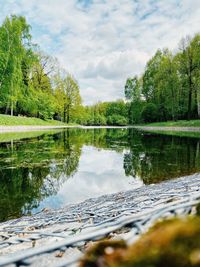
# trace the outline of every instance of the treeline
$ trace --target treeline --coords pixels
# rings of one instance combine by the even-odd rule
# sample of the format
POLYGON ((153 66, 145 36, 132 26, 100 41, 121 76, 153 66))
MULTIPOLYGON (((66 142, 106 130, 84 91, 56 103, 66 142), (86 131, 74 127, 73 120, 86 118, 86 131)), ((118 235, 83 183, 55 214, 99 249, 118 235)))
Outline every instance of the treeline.
POLYGON ((128 113, 129 109, 127 104, 122 100, 117 100, 119 101, 111 102, 101 102, 91 106, 86 106, 82 107, 82 111, 76 119, 76 122, 85 125, 98 125, 96 126, 105 125, 115 125, 120 126, 127 125, 128 123, 128 113))
POLYGON ((32 38, 30 32, 30 25, 28 25, 25 18, 20 16, 10 16, 12 17, 7 17, 0 28, 0 114, 21 115, 37 117, 44 119, 58 119, 67 122, 71 121, 78 111, 81 105, 81 98, 79 92, 79 85, 72 75, 65 72, 59 65, 56 59, 53 58, 40 51, 39 47, 32 42, 32 38))
POLYGON ((0 28, 0 113, 5 114, 26 116, 37 117, 45 120, 50 119, 61 120, 67 123, 76 123, 88 125, 126 125, 128 122, 128 109, 126 104, 122 101, 99 103, 92 106, 83 106, 78 83, 75 78, 60 67, 57 59, 50 56, 40 50, 38 45, 32 43, 31 28, 27 23, 25 18, 21 16, 14 16, 7 17, 0 28))
POLYGON ((152 58, 147 62, 144 73, 140 77, 136 76, 132 78, 128 78, 125 85, 125 93, 126 99, 130 102, 129 117, 129 123, 133 124, 135 123, 172 120, 185 119, 195 119, 200 118, 200 34, 196 34, 193 38, 188 37, 181 40, 178 48, 175 54, 168 49, 158 50, 152 58))
POLYGON ((38 45, 32 43, 31 28, 24 17, 14 15, 6 18, 0 28, 0 113, 5 114, 37 117, 45 120, 50 119, 61 120, 68 123, 77 123, 87 125, 120 125, 135 124, 143 122, 148 122, 187 119, 195 119, 200 118, 200 34, 196 34, 193 38, 188 37, 181 40, 177 50, 173 52, 168 49, 158 50, 152 58, 147 62, 144 73, 140 77, 136 76, 127 79, 125 86, 125 95, 127 103, 122 100, 98 103, 92 106, 83 106, 81 98, 79 85, 76 79, 70 74, 63 70, 59 64, 57 59, 50 56, 40 50, 38 45))

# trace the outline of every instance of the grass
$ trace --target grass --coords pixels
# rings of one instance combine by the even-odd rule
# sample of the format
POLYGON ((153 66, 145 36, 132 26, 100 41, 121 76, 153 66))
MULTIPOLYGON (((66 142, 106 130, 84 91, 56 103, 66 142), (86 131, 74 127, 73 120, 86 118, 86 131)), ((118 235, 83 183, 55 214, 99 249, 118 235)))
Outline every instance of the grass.
POLYGON ((145 132, 148 132, 156 134, 165 135, 173 136, 182 137, 197 138, 199 139, 200 137, 200 132, 198 131, 187 131, 189 132, 183 131, 169 131, 153 130, 145 130, 145 132))
POLYGON ((13 141, 25 139, 32 138, 34 138, 46 134, 44 135, 49 135, 61 132, 63 130, 61 129, 52 129, 50 130, 42 130, 38 131, 24 132, 18 132, 4 133, 0 133, 0 143, 8 142, 13 141))
POLYGON ((0 126, 66 126, 68 125, 64 123, 59 121, 51 120, 43 120, 38 118, 28 117, 15 116, 5 115, 0 114, 0 126))
POLYGON ((142 126, 155 126, 162 127, 160 126, 167 127, 200 127, 200 120, 189 120, 191 121, 185 120, 181 120, 177 121, 173 121, 161 122, 149 123, 142 126))

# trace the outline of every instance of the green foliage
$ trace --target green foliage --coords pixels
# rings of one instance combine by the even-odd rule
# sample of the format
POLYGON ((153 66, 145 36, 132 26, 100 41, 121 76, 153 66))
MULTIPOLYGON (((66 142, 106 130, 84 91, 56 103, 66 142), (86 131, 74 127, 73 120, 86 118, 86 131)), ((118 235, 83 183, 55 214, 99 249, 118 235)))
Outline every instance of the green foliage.
POLYGON ((7 17, 0 28, 0 52, 1 58, 0 83, 0 88, 1 108, 8 112, 9 109, 11 113, 11 116, 16 108, 17 102, 20 94, 20 90, 23 83, 23 73, 22 66, 24 59, 27 55, 27 51, 29 50, 31 37, 29 31, 30 26, 26 22, 25 18, 20 16, 12 16, 9 18, 7 17))
POLYGON ((74 78, 70 75, 57 75, 57 79, 55 79, 55 73, 60 71, 57 60, 39 51, 37 47, 31 43, 30 27, 27 23, 24 17, 18 16, 10 16, 12 17, 7 17, 0 28, 0 111, 5 114, 18 115, 34 116, 45 120, 55 118, 63 119, 64 122, 76 121, 75 117, 78 117, 79 109, 81 105, 81 101, 78 84, 74 78))
POLYGON ((95 105, 91 106, 82 107, 80 113, 77 117, 76 121, 81 124, 86 125, 93 125, 97 126, 104 125, 114 125, 119 126, 128 124, 128 105, 122 100, 117 100, 119 101, 111 102, 102 102, 95 105))
POLYGON ((55 97, 57 109, 58 114, 63 118, 63 121, 68 123, 73 120, 74 116, 75 118, 78 112, 79 114, 79 109, 81 109, 81 99, 80 95, 78 82, 70 75, 68 74, 62 77, 60 74, 56 75, 54 79, 55 87, 55 97))
POLYGON ((158 114, 158 110, 155 104, 151 103, 148 103, 143 109, 141 114, 144 121, 147 122, 151 122, 156 121, 158 114))
POLYGON ((109 116, 107 121, 108 123, 108 125, 120 126, 124 126, 128 124, 128 122, 126 118, 120 115, 118 115, 114 114, 114 115, 109 116))
POLYGON ((130 123, 141 123, 143 118, 147 121, 160 121, 184 119, 200 118, 200 35, 196 34, 192 39, 188 37, 182 40, 179 46, 179 50, 176 54, 172 54, 168 49, 158 50, 152 58, 147 62, 144 73, 140 78, 135 77, 127 79, 125 86, 125 96, 130 103, 129 119, 130 123), (143 101, 148 105, 145 108, 139 104, 134 105, 143 101), (156 105, 155 106, 149 105, 150 104, 156 105))
POLYGON ((127 100, 130 100, 134 102, 139 100, 140 99, 141 91, 141 80, 138 80, 138 77, 136 76, 133 78, 128 78, 125 85, 125 96, 127 100))
POLYGON ((145 102, 140 100, 140 101, 131 102, 129 108, 129 122, 131 125, 134 124, 138 124, 142 122, 143 120, 141 111, 143 108, 145 104, 145 102))

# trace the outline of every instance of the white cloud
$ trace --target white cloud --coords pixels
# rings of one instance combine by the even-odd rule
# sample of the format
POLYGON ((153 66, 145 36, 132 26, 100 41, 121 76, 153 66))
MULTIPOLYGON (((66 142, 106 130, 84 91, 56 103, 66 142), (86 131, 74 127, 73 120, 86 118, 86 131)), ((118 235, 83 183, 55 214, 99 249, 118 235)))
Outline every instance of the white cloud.
POLYGON ((83 149, 79 164, 79 169, 77 173, 70 179, 65 182, 56 197, 62 199, 64 205, 67 203, 72 203, 79 202, 94 196, 100 196, 106 194, 133 189, 144 185, 142 180, 138 177, 127 177, 124 172, 123 165, 123 154, 117 153, 113 151, 102 151, 98 149, 92 147, 84 146, 83 149), (91 155, 92 152, 92 157, 87 155, 91 155), (77 184, 79 185, 77 188, 77 184))
POLYGON ((79 81, 81 88, 81 93, 85 103, 91 103, 100 100, 112 100, 123 96, 123 88, 126 78, 129 76, 141 73, 143 70, 146 62, 155 52, 157 48, 161 48, 168 47, 172 49, 176 48, 180 39, 186 35, 195 33, 200 31, 200 0, 184 0, 180 1, 176 0, 145 0, 141 1, 131 0, 95 0, 91 1, 87 0, 82 1, 74 0, 45 0, 41 1, 33 0, 10 0, 6 1, 0 0, 0 18, 2 19, 7 15, 13 13, 25 15, 28 21, 32 26, 34 40, 40 43, 42 49, 58 57, 61 63, 68 71, 72 72, 79 81))

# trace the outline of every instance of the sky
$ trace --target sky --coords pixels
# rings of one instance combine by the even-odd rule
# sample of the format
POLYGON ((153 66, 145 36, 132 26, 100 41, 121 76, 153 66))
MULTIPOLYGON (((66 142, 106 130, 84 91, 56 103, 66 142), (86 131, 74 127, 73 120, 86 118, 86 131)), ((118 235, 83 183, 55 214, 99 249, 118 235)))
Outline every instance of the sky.
POLYGON ((80 91, 84 104, 93 104, 99 101, 110 101, 122 98, 124 97, 124 87, 127 77, 132 77, 135 75, 140 75, 144 70, 146 62, 151 58, 158 48, 162 49, 167 47, 174 51, 178 48, 178 44, 183 37, 200 32, 200 0, 55 0, 0 0, 0 24, 6 16, 11 14, 24 15, 32 28, 33 41, 39 44, 41 49, 53 56, 58 58, 60 64, 78 80, 80 87, 80 91))
POLYGON ((143 186, 144 184, 141 178, 137 176, 135 177, 130 176, 126 176, 123 166, 124 160, 124 152, 120 153, 115 151, 107 150, 103 150, 89 146, 83 146, 81 156, 79 161, 79 165, 78 170, 73 176, 67 177, 62 173, 58 180, 50 176, 49 175, 45 181, 44 187, 46 191, 49 187, 50 192, 53 184, 54 191, 56 187, 58 191, 56 195, 52 195, 44 199, 40 204, 40 206, 33 212, 39 211, 44 208, 59 208, 66 205, 70 203, 75 203, 83 201, 89 198, 101 196, 102 195, 114 193, 127 190, 131 190, 143 186), (58 183, 56 186, 56 181, 58 183))

